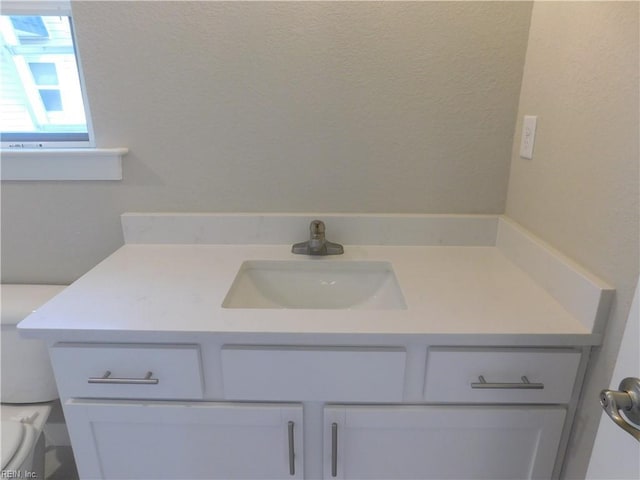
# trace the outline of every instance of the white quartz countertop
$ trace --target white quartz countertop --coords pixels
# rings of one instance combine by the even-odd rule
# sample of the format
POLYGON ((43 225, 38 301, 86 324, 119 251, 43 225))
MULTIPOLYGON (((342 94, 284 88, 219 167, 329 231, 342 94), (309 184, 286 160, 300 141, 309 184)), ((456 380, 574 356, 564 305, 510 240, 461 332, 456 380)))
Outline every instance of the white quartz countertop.
POLYGON ((533 336, 540 338, 559 336, 580 344, 598 344, 599 339, 521 269, 509 260, 498 248, 491 246, 379 246, 345 245, 345 255, 317 258, 291 254, 289 245, 172 245, 128 244, 121 248, 22 322, 19 327, 28 336, 45 336, 55 331, 57 339, 64 339, 64 332, 79 331, 97 333, 198 333, 309 334, 461 335, 506 336, 533 336), (223 309, 222 303, 242 263, 247 260, 293 260, 315 262, 342 262, 354 260, 384 261, 392 264, 407 305, 404 310, 223 309))

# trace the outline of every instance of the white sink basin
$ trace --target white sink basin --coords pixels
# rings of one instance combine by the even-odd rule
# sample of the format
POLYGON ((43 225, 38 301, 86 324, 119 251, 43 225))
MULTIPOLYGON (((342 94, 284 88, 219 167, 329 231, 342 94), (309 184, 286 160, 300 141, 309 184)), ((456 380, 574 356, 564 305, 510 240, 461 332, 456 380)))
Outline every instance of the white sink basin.
POLYGON ((323 259, 301 261, 244 261, 222 304, 222 308, 305 309, 406 309, 406 304, 390 263, 386 262, 352 261, 334 261, 323 259))

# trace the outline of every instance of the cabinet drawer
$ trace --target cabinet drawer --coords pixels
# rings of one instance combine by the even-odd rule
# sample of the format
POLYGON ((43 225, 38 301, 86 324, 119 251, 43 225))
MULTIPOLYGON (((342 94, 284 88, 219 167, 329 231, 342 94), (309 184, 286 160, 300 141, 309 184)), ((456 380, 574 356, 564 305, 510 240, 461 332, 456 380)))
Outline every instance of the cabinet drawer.
POLYGON ((225 346, 222 350, 222 367, 225 398, 235 400, 308 401, 353 401, 398 402, 403 400, 405 360, 405 350, 395 348, 248 346, 225 346))
POLYGON ((462 348, 430 348, 427 359, 424 397, 427 402, 474 403, 539 403, 560 404, 569 402, 572 393, 580 360, 581 353, 575 350, 561 349, 484 349, 462 348))
POLYGON ((141 344, 89 344, 57 343, 50 351, 59 392, 62 397, 107 398, 182 399, 203 399, 203 380, 201 358, 198 345, 141 344))

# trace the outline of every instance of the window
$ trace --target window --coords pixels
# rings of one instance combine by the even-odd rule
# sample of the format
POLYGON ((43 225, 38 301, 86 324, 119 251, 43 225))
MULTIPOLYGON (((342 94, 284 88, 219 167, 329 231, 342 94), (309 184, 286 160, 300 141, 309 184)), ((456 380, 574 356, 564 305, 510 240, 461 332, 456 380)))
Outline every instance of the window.
POLYGON ((0 181, 122 180, 122 157, 128 153, 128 148, 95 148, 89 112, 76 48, 69 0, 0 0, 2 4, 0 19, 0 135, 2 150, 0 156, 0 181))
MULTIPOLYGON (((46 7, 57 6, 56 11, 40 15, 33 11, 20 12, 20 2, 11 2, 15 5, 9 12, 3 7, 3 13, 0 17, 0 48, 2 75, 0 86, 0 133, 3 147, 26 148, 92 146, 92 136, 86 106, 73 32, 73 26, 68 6, 63 2, 36 2, 46 7)), ((34 9, 34 5, 25 8, 34 9)))

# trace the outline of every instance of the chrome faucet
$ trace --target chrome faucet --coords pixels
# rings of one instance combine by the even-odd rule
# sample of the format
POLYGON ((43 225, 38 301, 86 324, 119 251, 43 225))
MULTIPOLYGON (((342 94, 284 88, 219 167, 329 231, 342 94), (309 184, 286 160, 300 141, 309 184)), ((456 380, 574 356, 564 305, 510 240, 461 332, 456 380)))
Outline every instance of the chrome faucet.
POLYGON ((297 254, 321 256, 343 254, 344 252, 343 246, 339 244, 327 241, 325 237, 325 223, 319 220, 313 220, 310 224, 310 239, 305 242, 297 243, 292 246, 292 253, 297 254))

